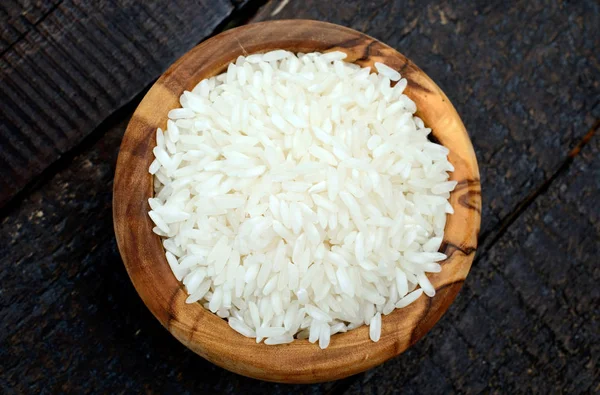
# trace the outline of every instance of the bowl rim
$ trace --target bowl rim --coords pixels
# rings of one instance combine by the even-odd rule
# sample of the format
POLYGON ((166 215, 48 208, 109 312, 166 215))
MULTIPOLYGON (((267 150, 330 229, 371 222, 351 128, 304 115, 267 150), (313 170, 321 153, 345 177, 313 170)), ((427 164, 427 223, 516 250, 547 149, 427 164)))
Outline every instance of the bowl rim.
POLYGON ((454 300, 470 269, 477 246, 481 212, 481 198, 478 165, 472 145, 462 121, 446 95, 423 71, 399 52, 371 37, 352 29, 330 23, 308 20, 283 20, 254 23, 226 31, 199 44, 176 61, 153 85, 134 112, 123 138, 116 168, 113 193, 113 221, 118 247, 129 276, 142 300, 153 314, 179 341, 198 354, 217 365, 246 376, 271 381, 294 383, 313 383, 343 378, 371 368, 403 352, 424 335, 438 321, 454 300), (330 51, 341 50, 348 54, 347 60, 363 66, 372 66, 374 62, 380 61, 399 71, 409 81, 405 93, 417 104, 418 114, 432 130, 433 137, 450 150, 449 159, 455 168, 449 179, 459 181, 449 199, 456 213, 447 218, 443 242, 440 250, 449 256, 442 263, 442 272, 428 275, 437 292, 433 298, 420 298, 408 307, 396 310, 382 319, 382 334, 378 343, 370 342, 367 325, 332 337, 330 345, 325 351, 305 340, 296 340, 290 344, 269 346, 244 337, 231 329, 225 320, 206 310, 198 303, 186 304, 187 293, 173 275, 166 260, 160 237, 152 232, 154 225, 148 215, 148 198, 153 196, 153 177, 147 172, 151 162, 157 126, 165 129, 168 111, 179 106, 179 96, 186 90, 190 90, 202 79, 219 73, 239 55, 262 52, 280 47, 294 52, 330 51))

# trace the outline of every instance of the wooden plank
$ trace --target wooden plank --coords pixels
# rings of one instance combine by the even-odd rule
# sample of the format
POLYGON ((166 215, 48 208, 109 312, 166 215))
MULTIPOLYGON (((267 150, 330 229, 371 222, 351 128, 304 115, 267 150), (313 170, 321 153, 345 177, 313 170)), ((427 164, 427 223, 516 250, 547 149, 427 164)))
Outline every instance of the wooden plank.
POLYGON ((441 86, 456 107, 470 133, 478 157, 482 180, 483 220, 482 237, 490 236, 513 210, 561 166, 569 151, 600 117, 600 60, 600 4, 592 0, 568 3, 523 0, 511 2, 510 6, 474 2, 452 1, 441 4, 426 2, 387 1, 383 2, 306 0, 288 2, 281 10, 281 1, 271 1, 253 20, 300 18, 323 20, 344 25, 366 33, 392 46, 411 59, 441 86))
POLYGON ((0 3, 0 26, 2 26, 0 33, 0 53, 3 53, 16 42, 23 37, 51 12, 63 0, 41 0, 37 1, 19 0, 5 0, 0 3))
MULTIPOLYGON (((117 151, 127 119, 102 138, 0 220, 1 291, 0 322, 0 392, 70 391, 193 392, 208 391, 238 393, 249 388, 258 393, 319 393, 333 389, 330 385, 291 387, 253 381, 221 371, 185 349, 164 330, 141 303, 127 277, 114 244, 111 217, 112 178, 117 151)), ((306 2, 313 14, 295 8, 303 3, 291 1, 276 17, 300 16, 324 19, 360 28, 388 42, 413 59, 440 84, 451 97, 473 135, 484 177, 484 219, 489 230, 564 159, 568 150, 600 115, 600 108, 593 95, 599 81, 594 54, 597 9, 592 1, 563 4, 560 16, 552 3, 545 7, 534 1, 525 15, 519 16, 519 8, 451 4, 442 8, 390 1, 372 8, 369 2, 351 3, 347 9, 334 2, 335 12, 324 2, 306 2), (485 187, 504 176, 513 181, 533 177, 516 191, 497 196, 485 187), (529 43, 501 44, 514 35, 529 43), (547 121, 535 127, 528 122, 544 115, 547 121), (537 113, 535 100, 550 106, 537 113), (514 72, 505 87, 498 88, 513 68, 514 72), (517 168, 526 170, 526 174, 514 174, 517 168), (445 75, 457 72, 456 81, 445 75), (521 116, 529 123, 521 129, 521 116), (468 81, 469 87, 462 87, 458 81, 468 81), (519 104, 509 105, 515 96, 519 104), (446 46, 459 45, 460 51, 446 46)), ((507 232, 472 272, 456 304, 434 330, 405 354, 349 383, 351 392, 427 392, 456 391, 475 393, 485 390, 528 388, 540 393, 552 384, 566 392, 592 392, 599 376, 592 370, 598 363, 597 287, 598 273, 594 258, 598 256, 598 185, 589 181, 599 179, 597 135, 568 168, 507 232)), ((25 107, 24 114, 37 114, 25 107)), ((274 7, 263 9, 269 16, 274 7)))
POLYGON ((229 15, 233 8, 228 0, 210 1, 176 0, 166 5, 159 1, 110 0, 89 2, 66 0, 56 5, 49 2, 33 3, 12 0, 2 5, 2 19, 8 23, 7 36, 1 38, 5 46, 0 63, 0 81, 3 91, 0 117, 0 206, 62 154, 76 145, 108 116, 138 93, 181 55, 198 42, 212 33, 215 27, 229 15))
POLYGON ((367 373, 349 387, 347 394, 367 393, 398 388, 404 393, 441 393, 450 390, 461 393, 519 393, 528 392, 551 393, 592 393, 598 390, 600 355, 600 298, 598 258, 600 251, 600 218, 596 203, 600 200, 600 130, 590 140, 570 167, 553 182, 548 192, 538 198, 531 207, 499 240, 471 273, 457 302, 435 328, 409 352, 367 373))

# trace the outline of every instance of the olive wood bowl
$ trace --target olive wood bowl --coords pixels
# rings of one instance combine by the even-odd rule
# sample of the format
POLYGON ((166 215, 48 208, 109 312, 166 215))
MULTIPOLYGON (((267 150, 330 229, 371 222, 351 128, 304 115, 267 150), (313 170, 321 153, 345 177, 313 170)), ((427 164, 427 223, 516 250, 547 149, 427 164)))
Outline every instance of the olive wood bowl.
POLYGON ((481 199, 478 167, 472 145, 461 119, 447 97, 425 73, 399 52, 373 38, 349 28, 327 23, 308 20, 287 20, 252 24, 227 31, 198 45, 173 64, 154 84, 135 111, 124 136, 120 149, 114 183, 113 212, 115 231, 119 249, 130 278, 145 304, 164 327, 184 345, 216 365, 246 376, 275 382, 310 383, 339 379, 367 370, 401 353, 427 333, 453 302, 467 275, 474 257, 480 224, 481 199), (166 127, 168 110, 179 107, 179 98, 184 90, 190 90, 203 79, 219 74, 240 55, 265 52, 274 49, 284 49, 294 52, 325 52, 337 50, 347 53, 346 61, 372 67, 375 61, 382 62, 399 71, 409 82, 405 92, 417 105, 419 116, 432 131, 432 139, 450 149, 449 158, 455 169, 450 178, 459 182, 449 199, 456 213, 448 217, 444 238, 440 251, 448 255, 440 273, 428 275, 437 292, 433 298, 423 296, 406 308, 398 309, 383 317, 381 338, 377 343, 370 340, 368 326, 332 336, 329 347, 323 350, 305 340, 296 340, 290 344, 271 346, 256 343, 254 339, 244 337, 230 328, 226 321, 204 309, 200 303, 186 304, 186 291, 173 275, 166 260, 160 237, 152 232, 153 224, 148 215, 148 200, 153 194, 153 178, 147 171, 153 159, 156 129, 166 127))

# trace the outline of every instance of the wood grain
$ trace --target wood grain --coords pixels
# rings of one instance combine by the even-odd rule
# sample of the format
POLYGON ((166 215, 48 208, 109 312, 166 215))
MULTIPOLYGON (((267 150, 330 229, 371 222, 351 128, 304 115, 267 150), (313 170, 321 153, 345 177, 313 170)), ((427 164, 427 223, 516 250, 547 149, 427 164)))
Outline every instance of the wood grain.
POLYGON ((0 20, 2 24, 0 74, 2 89, 0 112, 0 207, 63 154, 79 143, 112 113, 133 98, 165 70, 167 66, 201 40, 207 37, 234 9, 228 0, 204 1, 180 0, 170 2, 168 8, 160 1, 103 0, 82 2, 75 0, 33 2, 20 0, 0 1, 0 20))
POLYGON ((452 302, 468 272, 474 255, 480 223, 480 195, 477 163, 469 138, 459 117, 446 96, 418 67, 390 47, 353 30, 330 24, 312 21, 283 21, 251 25, 228 31, 196 47, 173 65, 150 90, 134 114, 122 143, 115 179, 113 213, 118 244, 130 277, 143 300, 156 317, 177 338, 198 354, 219 365, 244 375, 271 381, 296 382, 313 382, 337 379, 368 369, 402 352, 424 335, 437 321, 452 302), (296 52, 343 50, 348 54, 347 60, 366 66, 381 61, 402 72, 409 82, 406 94, 417 103, 419 114, 440 142, 450 149, 449 159, 455 167, 452 179, 459 181, 460 186, 450 199, 456 213, 448 219, 445 235, 445 249, 449 254, 441 273, 431 276, 432 284, 440 291, 432 300, 423 299, 405 309, 396 311, 384 318, 381 339, 377 344, 370 341, 367 326, 334 337, 328 349, 322 350, 304 340, 281 346, 270 347, 239 335, 229 328, 226 322, 197 304, 185 305, 186 293, 171 273, 159 237, 152 233, 152 224, 148 216, 147 199, 152 195, 152 179, 147 170, 153 158, 151 151, 155 143, 155 129, 166 125, 166 113, 178 105, 178 97, 185 90, 191 90, 200 80, 219 73, 240 54, 266 51, 274 48, 283 48, 296 52))
MULTIPOLYGON (((115 393, 124 391, 136 393, 295 394, 436 393, 598 393, 599 315, 598 273, 600 187, 590 180, 600 180, 600 130, 552 184, 542 192, 485 255, 478 245, 477 260, 454 304, 428 334, 405 353, 359 376, 325 384, 292 386, 249 379, 217 367, 194 354, 163 329, 141 301, 128 278, 114 242, 111 199, 116 157, 127 122, 138 101, 120 111, 124 124, 96 129, 94 140, 77 150, 77 156, 46 173, 40 184, 0 214, 0 301, 0 392, 5 394, 38 392, 115 393)), ((600 65, 596 62, 600 39, 600 4, 595 0, 568 2, 515 0, 508 6, 499 3, 458 1, 430 2, 339 0, 290 1, 276 17, 319 19, 342 24, 379 38, 411 58, 448 94, 469 131, 479 162, 483 185, 484 228, 493 230, 521 199, 540 187, 599 117, 598 90, 600 65)), ((40 4, 44 1, 15 0, 0 2, 0 23, 4 4, 40 4)), ((265 12, 267 19, 280 1, 265 12)))
POLYGON ((376 40, 353 30, 336 25, 313 21, 283 21, 249 25, 226 32, 198 46, 176 62, 153 86, 134 113, 122 143, 115 177, 113 214, 118 245, 128 272, 138 292, 150 310, 173 335, 195 352, 216 364, 241 374, 270 381, 291 382, 317 382, 342 378, 365 370, 401 353, 423 336, 439 319, 453 301, 467 275, 474 256, 480 223, 480 196, 478 168, 470 141, 462 122, 446 96, 419 68, 395 50, 376 40), (450 199, 456 213, 450 216, 445 229, 444 250, 449 256, 443 264, 443 272, 430 276, 432 283, 439 292, 432 300, 422 298, 407 308, 394 312, 383 319, 381 340, 376 343, 370 341, 367 327, 336 335, 327 349, 322 350, 305 340, 299 340, 287 345, 271 347, 242 336, 230 329, 225 321, 207 311, 198 303, 190 305, 185 304, 186 292, 172 274, 166 261, 160 238, 151 232, 153 226, 148 216, 147 199, 152 195, 152 179, 147 170, 153 158, 155 128, 165 126, 169 109, 178 106, 178 97, 186 90, 190 90, 201 80, 219 73, 241 54, 263 52, 275 48, 282 48, 296 52, 343 50, 348 54, 347 60, 365 66, 381 61, 402 72, 409 82, 406 94, 416 102, 420 116, 433 131, 434 137, 450 150, 449 159, 456 169, 450 178, 461 183, 450 199))
POLYGON ((0 33, 0 53, 3 53, 28 33, 56 7, 60 4, 62 0, 43 0, 39 1, 17 0, 5 0, 0 3, 0 26, 2 26, 0 33))

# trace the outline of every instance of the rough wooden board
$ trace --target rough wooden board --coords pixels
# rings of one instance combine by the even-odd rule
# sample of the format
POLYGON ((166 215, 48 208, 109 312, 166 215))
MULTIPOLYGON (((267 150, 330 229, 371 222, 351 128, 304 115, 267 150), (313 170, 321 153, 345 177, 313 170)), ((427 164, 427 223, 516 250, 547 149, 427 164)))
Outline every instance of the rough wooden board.
MULTIPOLYGON (((217 369, 186 350, 167 333, 147 311, 130 285, 114 245, 110 211, 113 165, 124 124, 74 161, 72 165, 27 199, 0 222, 0 254, 3 258, 0 274, 0 391, 4 393, 59 389, 108 391, 200 392, 206 388, 219 392, 239 392, 243 389, 281 393, 297 390, 317 394, 331 386, 295 387, 277 386, 246 380, 217 369)), ((563 350, 572 338, 575 349, 584 351, 598 332, 596 309, 595 327, 577 326, 576 337, 569 337, 570 315, 555 298, 531 300, 522 298, 515 284, 523 284, 498 270, 511 263, 515 248, 532 260, 516 240, 525 233, 511 230, 473 271, 457 303, 444 320, 425 339, 398 359, 361 377, 366 382, 351 389, 382 393, 416 390, 454 389, 473 393, 488 387, 497 390, 505 381, 510 388, 538 385, 542 388, 554 379, 568 388, 589 388, 590 368, 578 361, 577 352, 563 350), (550 368, 547 378, 534 368, 531 375, 519 376, 532 360, 550 368), (557 321, 547 321, 557 309, 557 321)), ((535 254, 536 270, 542 269, 540 276, 528 278, 527 285, 540 277, 552 285, 543 292, 568 295, 568 306, 575 305, 584 312, 599 301, 586 287, 598 281, 598 272, 580 271, 570 275, 585 286, 573 287, 561 280, 562 265, 576 255, 581 263, 593 251, 587 242, 598 223, 598 211, 587 191, 588 205, 576 205, 570 216, 555 207, 565 195, 570 204, 581 202, 580 193, 590 181, 571 173, 576 166, 586 169, 578 158, 567 173, 556 181, 542 207, 524 223, 537 230, 549 210, 561 221, 548 229, 571 232, 573 240, 564 249, 550 237, 550 246, 527 245, 535 254), (579 212, 590 216, 581 226, 579 212), (561 180, 565 180, 566 190, 561 190, 561 180), (572 187, 571 179, 580 180, 572 187)), ((565 129, 565 142, 559 129, 551 125, 559 143, 553 150, 564 157, 575 135, 580 136, 600 111, 599 106, 588 107, 584 85, 598 80, 590 67, 599 61, 581 55, 569 44, 565 62, 549 58, 545 67, 556 73, 568 75, 560 67, 581 70, 582 87, 568 86, 565 98, 551 104, 549 121, 573 126, 565 129), (570 108, 569 96, 583 103, 576 114, 570 108), (579 55, 579 65, 573 68, 570 62, 579 55)), ((449 64, 434 62, 427 68, 417 56, 425 58, 431 46, 420 56, 416 46, 409 53, 403 49, 404 41, 398 38, 400 45, 392 44, 423 66, 450 95, 471 131, 480 134, 475 141, 479 155, 488 155, 488 149, 503 148, 485 128, 498 119, 487 120, 480 100, 470 99, 459 105, 455 92, 430 69, 451 70, 449 64), (475 126, 482 121, 482 132, 475 126), (465 109, 472 113, 467 121, 465 109)), ((589 31, 594 25, 586 22, 584 28, 569 35, 585 54, 593 44, 589 31)), ((330 18, 361 28, 364 22, 338 6, 339 17, 330 12, 330 18)), ((406 24, 387 25, 377 18, 370 22, 377 31, 402 32, 406 24)), ((463 59, 469 75, 478 71, 478 65, 489 63, 483 51, 478 59, 463 59)), ((479 162, 487 178, 511 168, 507 163, 495 162, 497 169, 479 162)), ((528 143, 511 147, 508 158, 528 158, 528 143)), ((550 92, 560 92, 561 86, 551 85, 550 72, 538 81, 540 93, 545 83, 550 92)), ((393 12, 408 16, 421 5, 405 2, 406 9, 395 8, 393 12)), ((487 206, 484 215, 512 210, 502 206, 504 200, 498 200, 496 207, 487 206)), ((440 18, 423 42, 432 44, 433 34, 443 34, 440 18)), ((502 59, 500 71, 516 66, 496 52, 495 59, 502 59)), ((582 14, 565 12, 562 17, 577 23, 582 14)), ((483 13, 469 18, 485 18, 496 10, 482 8, 483 13)), ((513 49, 515 58, 523 58, 524 45, 513 49)), ((406 40, 415 40, 422 32, 409 32, 406 40)), ((533 164, 525 168, 528 174, 541 171, 533 164)), ((507 86, 517 96, 519 83, 507 86)), ((540 29, 561 32, 544 23, 540 29)), ((525 129, 541 139, 539 130, 525 129)), ((600 350, 591 347, 590 355, 599 355, 600 350)), ((360 10, 374 11, 367 2, 360 10)), ((569 11, 583 3, 569 4, 569 11)), ((523 229, 521 219, 513 226, 523 229)), ((488 29, 500 29, 495 22, 488 29)), ((585 18, 595 16, 592 9, 585 18)), ((479 87, 478 96, 486 93, 479 87)), ((486 40, 495 37, 485 33, 486 40)), ((521 101, 529 105, 531 98, 521 101)))
POLYGON ((233 8, 228 0, 208 1, 176 0, 167 6, 159 1, 108 0, 83 2, 72 0, 66 0, 56 6, 23 4, 22 12, 16 12, 14 2, 3 3, 4 17, 8 16, 7 32, 14 28, 16 33, 5 39, 7 46, 0 61, 0 82, 3 91, 0 112, 0 206, 61 155, 76 145, 110 114, 133 98, 175 60, 198 42, 212 33, 215 27, 229 15, 233 8))
POLYGON ((0 223, 0 254, 3 258, 0 276, 0 393, 74 392, 117 393, 125 392, 182 393, 240 393, 248 388, 259 393, 284 394, 293 391, 306 394, 321 393, 330 388, 331 384, 311 386, 285 386, 251 380, 218 368, 187 349, 169 334, 151 314, 141 301, 129 279, 116 247, 112 221, 112 185, 118 149, 128 118, 110 128, 102 139, 73 160, 70 166, 49 179, 46 185, 33 193, 0 223))
MULTIPOLYGON (((478 158, 482 177, 483 209, 482 235, 488 235, 527 195, 555 172, 565 159, 569 150, 585 134, 600 115, 600 4, 593 0, 564 3, 536 0, 512 1, 509 7, 501 3, 458 1, 443 2, 390 0, 381 2, 308 0, 290 2, 276 15, 276 19, 301 18, 322 20, 341 24, 364 32, 389 44, 411 59, 441 86, 456 107, 472 138, 478 158)), ((280 1, 271 1, 254 20, 272 19, 271 13, 280 5, 280 1)))
POLYGON ((600 269, 597 262, 600 251, 600 214, 595 203, 600 201, 600 136, 596 135, 575 159, 567 171, 556 179, 547 193, 537 199, 532 206, 491 249, 487 255, 471 273, 457 302, 436 328, 410 351, 358 378, 348 390, 349 394, 374 392, 389 393, 394 389, 401 389, 403 393, 438 393, 450 390, 462 393, 492 392, 497 393, 591 393, 599 391, 600 337, 600 269))
POLYGON ((11 46, 31 30, 51 12, 63 0, 43 0, 39 1, 19 0, 3 0, 0 4, 0 26, 2 26, 0 33, 0 53, 3 53, 11 46))

